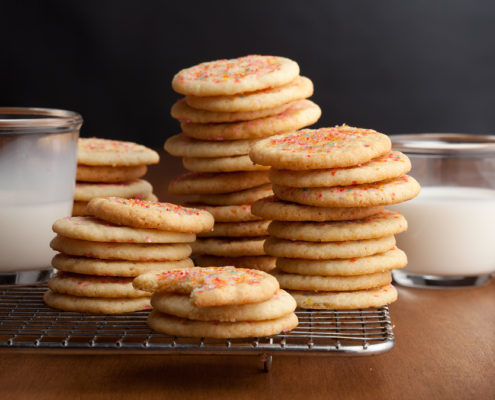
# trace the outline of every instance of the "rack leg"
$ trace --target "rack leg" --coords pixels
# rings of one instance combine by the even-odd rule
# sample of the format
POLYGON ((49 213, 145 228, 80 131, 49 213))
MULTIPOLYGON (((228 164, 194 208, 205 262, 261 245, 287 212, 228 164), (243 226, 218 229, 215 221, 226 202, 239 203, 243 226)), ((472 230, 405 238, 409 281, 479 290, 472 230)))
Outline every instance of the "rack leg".
POLYGON ((268 372, 271 370, 272 364, 272 355, 266 354, 268 353, 264 353, 261 355, 261 359, 263 363, 263 370, 264 372, 268 372))

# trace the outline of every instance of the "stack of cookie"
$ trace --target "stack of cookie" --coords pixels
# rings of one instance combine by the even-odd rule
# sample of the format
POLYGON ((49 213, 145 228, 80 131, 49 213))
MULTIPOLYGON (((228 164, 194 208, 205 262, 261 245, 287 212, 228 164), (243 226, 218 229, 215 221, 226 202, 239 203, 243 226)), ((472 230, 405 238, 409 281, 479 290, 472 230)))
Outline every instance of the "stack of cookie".
POLYGON ((74 195, 73 216, 87 215, 86 208, 87 203, 93 198, 99 197, 116 196, 126 198, 134 198, 152 201, 157 201, 156 196, 152 193, 153 189, 150 183, 140 178, 147 173, 147 165, 159 163, 159 157, 156 152, 144 146, 129 142, 95 138, 80 138, 78 142, 78 162, 74 195))
POLYGON ((280 289, 276 278, 262 271, 228 266, 224 267, 195 268, 184 270, 177 270, 160 273, 150 273, 142 275, 134 280, 134 287, 138 290, 153 292, 151 302, 153 309, 148 318, 148 323, 154 330, 167 334, 176 336, 222 338, 237 338, 269 336, 294 329, 299 322, 295 314, 296 302, 288 293, 280 289))
POLYGON ((277 268, 274 272, 282 287, 290 290, 300 308, 349 309, 381 306, 396 300, 397 293, 391 282, 391 270, 405 266, 407 262, 406 254, 395 247, 395 235, 407 229, 407 222, 400 213, 384 210, 383 206, 409 200, 418 194, 420 186, 412 177, 405 175, 411 168, 410 160, 403 153, 392 151, 389 137, 375 131, 344 126, 330 128, 306 129, 286 135, 276 136, 256 143, 249 154, 257 164, 273 166, 269 174, 276 195, 253 203, 252 212, 263 218, 275 220, 269 226, 270 237, 265 243, 265 252, 277 257, 277 268))
POLYGON ((171 115, 180 121, 183 133, 172 137, 166 141, 165 148, 171 155, 183 157, 183 165, 189 172, 172 181, 169 186, 169 191, 174 194, 199 196, 191 203, 196 207, 207 210, 214 215, 216 223, 213 231, 203 235, 194 243, 193 250, 198 256, 195 263, 202 266, 223 265, 256 268, 267 271, 275 267, 275 259, 266 255, 263 248, 269 222, 250 213, 251 202, 272 194, 267 167, 252 163, 248 155, 250 147, 261 138, 298 129, 315 123, 322 113, 317 105, 305 99, 313 94, 313 83, 307 78, 299 76, 299 67, 297 63, 286 58, 269 56, 248 56, 236 59, 207 62, 180 71, 173 79, 172 86, 177 92, 187 95, 172 106, 171 115))
POLYGON ((152 271, 165 271, 173 269, 193 267, 193 261, 188 258, 191 253, 190 243, 195 240, 195 233, 211 229, 214 222, 213 217, 205 211, 187 208, 167 203, 155 203, 139 200, 109 197, 90 200, 87 211, 95 216, 69 217, 55 221, 52 229, 58 234, 50 244, 53 249, 60 252, 52 259, 52 265, 59 271, 48 283, 50 290, 44 295, 45 303, 55 308, 71 311, 98 313, 114 313, 129 312, 149 308, 149 292, 133 289, 132 279, 140 274, 152 271))

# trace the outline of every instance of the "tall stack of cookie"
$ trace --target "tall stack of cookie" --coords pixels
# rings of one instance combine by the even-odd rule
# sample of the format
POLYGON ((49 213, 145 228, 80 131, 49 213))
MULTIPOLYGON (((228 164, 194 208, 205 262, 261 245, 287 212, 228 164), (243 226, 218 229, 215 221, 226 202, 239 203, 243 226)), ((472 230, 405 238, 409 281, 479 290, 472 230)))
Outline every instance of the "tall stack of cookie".
POLYGON ((58 234, 50 244, 53 249, 60 252, 52 259, 52 264, 59 272, 47 282, 50 289, 43 298, 49 306, 63 310, 96 313, 116 313, 129 312, 149 308, 150 304, 150 296, 149 292, 134 289, 132 285, 133 278, 143 273, 193 267, 193 261, 188 258, 191 253, 190 243, 195 240, 195 233, 211 229, 215 220, 210 214, 202 210, 186 208, 168 203, 153 203, 140 200, 109 197, 93 199, 89 203, 87 209, 94 217, 84 216, 63 218, 54 223, 53 230, 58 234))
POLYGON ((260 200, 253 204, 252 210, 255 215, 274 220, 269 227, 270 238, 265 242, 266 253, 277 257, 277 268, 274 272, 282 288, 289 289, 299 307, 321 309, 349 309, 381 306, 395 301, 397 293, 391 282, 390 270, 403 267, 407 262, 406 254, 395 247, 395 235, 407 229, 407 221, 398 213, 382 209, 384 205, 399 203, 415 197, 421 188, 412 177, 405 175, 411 168, 410 161, 403 153, 392 151, 389 137, 373 130, 354 128, 345 125, 314 130, 306 129, 286 135, 269 138, 255 144, 250 152, 251 158, 258 164, 271 166, 270 176, 275 196, 260 200))
POLYGON ((114 196, 128 198, 134 198, 152 201, 156 201, 152 186, 147 180, 139 179, 147 173, 147 165, 159 163, 159 157, 156 152, 144 146, 129 142, 95 138, 80 138, 78 142, 78 162, 72 216, 80 216, 87 215, 86 208, 87 203, 93 198, 99 197, 114 196))
POLYGON ((138 276, 133 282, 135 289, 153 292, 151 302, 153 309, 148 318, 148 323, 154 330, 171 335, 192 337, 237 338, 269 336, 294 329, 299 322, 295 314, 296 302, 288 293, 280 289, 276 279, 263 271, 226 266, 222 267, 193 268, 185 270, 177 270, 160 273, 150 273, 138 276))
POLYGON ((252 163, 248 155, 250 147, 261 138, 302 128, 316 122, 321 114, 320 107, 305 98, 313 94, 313 83, 307 78, 299 76, 299 66, 295 61, 280 57, 254 55, 230 60, 221 60, 204 63, 180 71, 173 79, 172 86, 179 93, 187 95, 172 106, 171 115, 180 121, 183 133, 172 137, 166 141, 165 148, 171 155, 183 157, 184 167, 191 172, 181 175, 170 183, 169 192, 180 195, 198 195, 193 206, 207 210, 214 215, 216 223, 213 231, 204 234, 193 244, 193 252, 198 255, 196 263, 202 266, 232 265, 269 270, 275 267, 275 258, 265 255, 263 243, 267 236, 268 221, 255 216, 251 212, 251 202, 272 194, 267 167, 252 163))

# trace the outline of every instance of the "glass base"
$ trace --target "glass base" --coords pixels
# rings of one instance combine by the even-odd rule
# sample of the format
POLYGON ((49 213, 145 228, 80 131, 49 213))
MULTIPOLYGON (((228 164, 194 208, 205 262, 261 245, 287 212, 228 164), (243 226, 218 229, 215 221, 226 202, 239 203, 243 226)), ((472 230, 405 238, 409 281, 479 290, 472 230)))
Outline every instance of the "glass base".
POLYGON ((30 271, 8 272, 0 273, 0 285, 4 286, 7 285, 29 285, 38 283, 45 282, 50 278, 54 270, 50 268, 50 269, 30 271))
POLYGON ((429 288, 433 289, 437 288, 441 289, 450 288, 464 288, 481 286, 489 282, 492 278, 494 274, 486 274, 475 276, 447 276, 425 275, 409 273, 404 271, 394 270, 392 273, 394 280, 397 284, 408 287, 412 287, 429 288))

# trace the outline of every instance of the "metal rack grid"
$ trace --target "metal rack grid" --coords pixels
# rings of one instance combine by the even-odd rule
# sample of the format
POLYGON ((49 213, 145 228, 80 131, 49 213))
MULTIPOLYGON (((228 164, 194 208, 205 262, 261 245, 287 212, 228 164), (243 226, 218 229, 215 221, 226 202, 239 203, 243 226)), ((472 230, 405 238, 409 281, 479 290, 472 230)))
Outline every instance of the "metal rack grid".
POLYGON ((248 354, 261 355, 264 363, 265 370, 269 370, 271 363, 271 355, 279 354, 370 355, 386 352, 394 346, 394 336, 388 307, 360 310, 338 311, 296 311, 300 325, 291 332, 271 337, 226 340, 202 338, 196 339, 170 336, 153 332, 146 324, 147 311, 115 315, 98 315, 59 311, 48 307, 43 303, 42 296, 47 289, 45 285, 0 288, 0 348, 97 350, 138 351, 143 354, 153 353, 168 354, 248 354))

